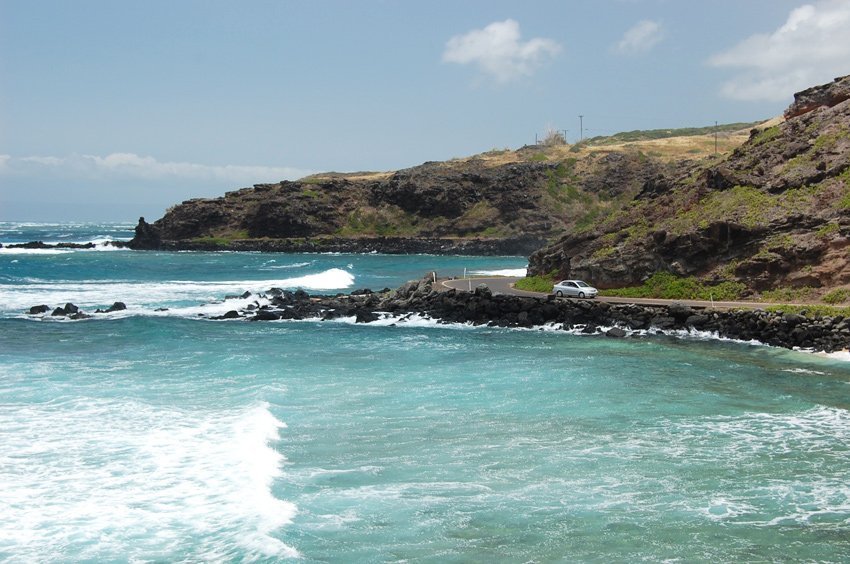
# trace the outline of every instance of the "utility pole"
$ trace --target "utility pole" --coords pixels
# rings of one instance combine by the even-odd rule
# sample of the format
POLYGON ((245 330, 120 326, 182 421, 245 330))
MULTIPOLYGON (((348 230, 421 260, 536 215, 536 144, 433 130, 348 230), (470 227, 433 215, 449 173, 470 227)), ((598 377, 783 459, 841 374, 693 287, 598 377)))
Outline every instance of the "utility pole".
POLYGON ((716 156, 718 152, 717 127, 718 123, 715 119, 714 137, 715 153, 716 156))
POLYGON ((580 141, 583 140, 583 115, 579 115, 580 121, 580 141))

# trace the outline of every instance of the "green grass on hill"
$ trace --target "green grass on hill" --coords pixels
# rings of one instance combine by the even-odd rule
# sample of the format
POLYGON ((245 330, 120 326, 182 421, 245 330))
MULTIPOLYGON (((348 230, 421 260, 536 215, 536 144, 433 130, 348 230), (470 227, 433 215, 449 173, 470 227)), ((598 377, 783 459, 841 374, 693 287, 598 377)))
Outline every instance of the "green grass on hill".
POLYGON ((666 138, 677 137, 707 135, 716 132, 720 133, 733 132, 752 128, 763 122, 739 122, 728 124, 721 124, 717 126, 646 130, 636 130, 616 133, 610 136, 599 136, 586 139, 582 142, 588 145, 607 145, 666 138))

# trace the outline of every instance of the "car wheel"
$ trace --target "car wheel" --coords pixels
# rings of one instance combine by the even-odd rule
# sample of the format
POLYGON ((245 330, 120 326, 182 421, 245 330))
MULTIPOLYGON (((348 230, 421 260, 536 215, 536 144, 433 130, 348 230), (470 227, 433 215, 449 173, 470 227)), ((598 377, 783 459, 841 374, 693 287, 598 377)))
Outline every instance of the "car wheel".
POLYGON ((559 290, 559 291, 556 292, 556 296, 559 297, 563 297, 563 292, 559 290))
POLYGON ((578 297, 582 299, 586 297, 585 296, 584 292, 579 292, 578 295, 578 297))

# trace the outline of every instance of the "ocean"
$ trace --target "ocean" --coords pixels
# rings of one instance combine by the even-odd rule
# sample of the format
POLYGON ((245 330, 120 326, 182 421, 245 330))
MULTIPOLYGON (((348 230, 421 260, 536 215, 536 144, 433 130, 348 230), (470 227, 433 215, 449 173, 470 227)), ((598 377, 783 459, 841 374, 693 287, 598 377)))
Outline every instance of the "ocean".
POLYGON ((850 365, 844 356, 830 357, 696 335, 655 335, 618 339, 554 331, 444 325, 422 318, 363 325, 350 320, 257 322, 208 320, 272 287, 303 288, 314 294, 394 287, 435 269, 440 275, 523 271, 524 257, 455 257, 323 254, 171 253, 117 250, 102 243, 132 237, 131 224, 28 224, 0 222, 0 242, 99 242, 94 250, 0 250, 0 559, 12 562, 119 561, 271 561, 298 559, 308 562, 850 561, 850 365), (128 309, 77 321, 25 315, 31 305, 75 303, 88 313, 123 300, 128 309))

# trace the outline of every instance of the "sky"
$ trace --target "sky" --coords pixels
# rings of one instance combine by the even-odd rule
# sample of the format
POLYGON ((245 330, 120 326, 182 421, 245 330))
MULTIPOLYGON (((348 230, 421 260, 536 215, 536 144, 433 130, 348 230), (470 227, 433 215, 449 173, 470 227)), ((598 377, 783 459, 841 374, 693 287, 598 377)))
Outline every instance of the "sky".
POLYGON ((418 2, 394 0, 133 0, 0 0, 0 221, 116 221, 159 218, 169 206, 194 197, 212 197, 253 184, 291 180, 322 171, 396 170, 419 164, 530 144, 551 129, 566 131, 567 140, 631 130, 698 126, 767 119, 782 113, 797 91, 850 73, 850 0, 526 0, 432 0, 418 2))

